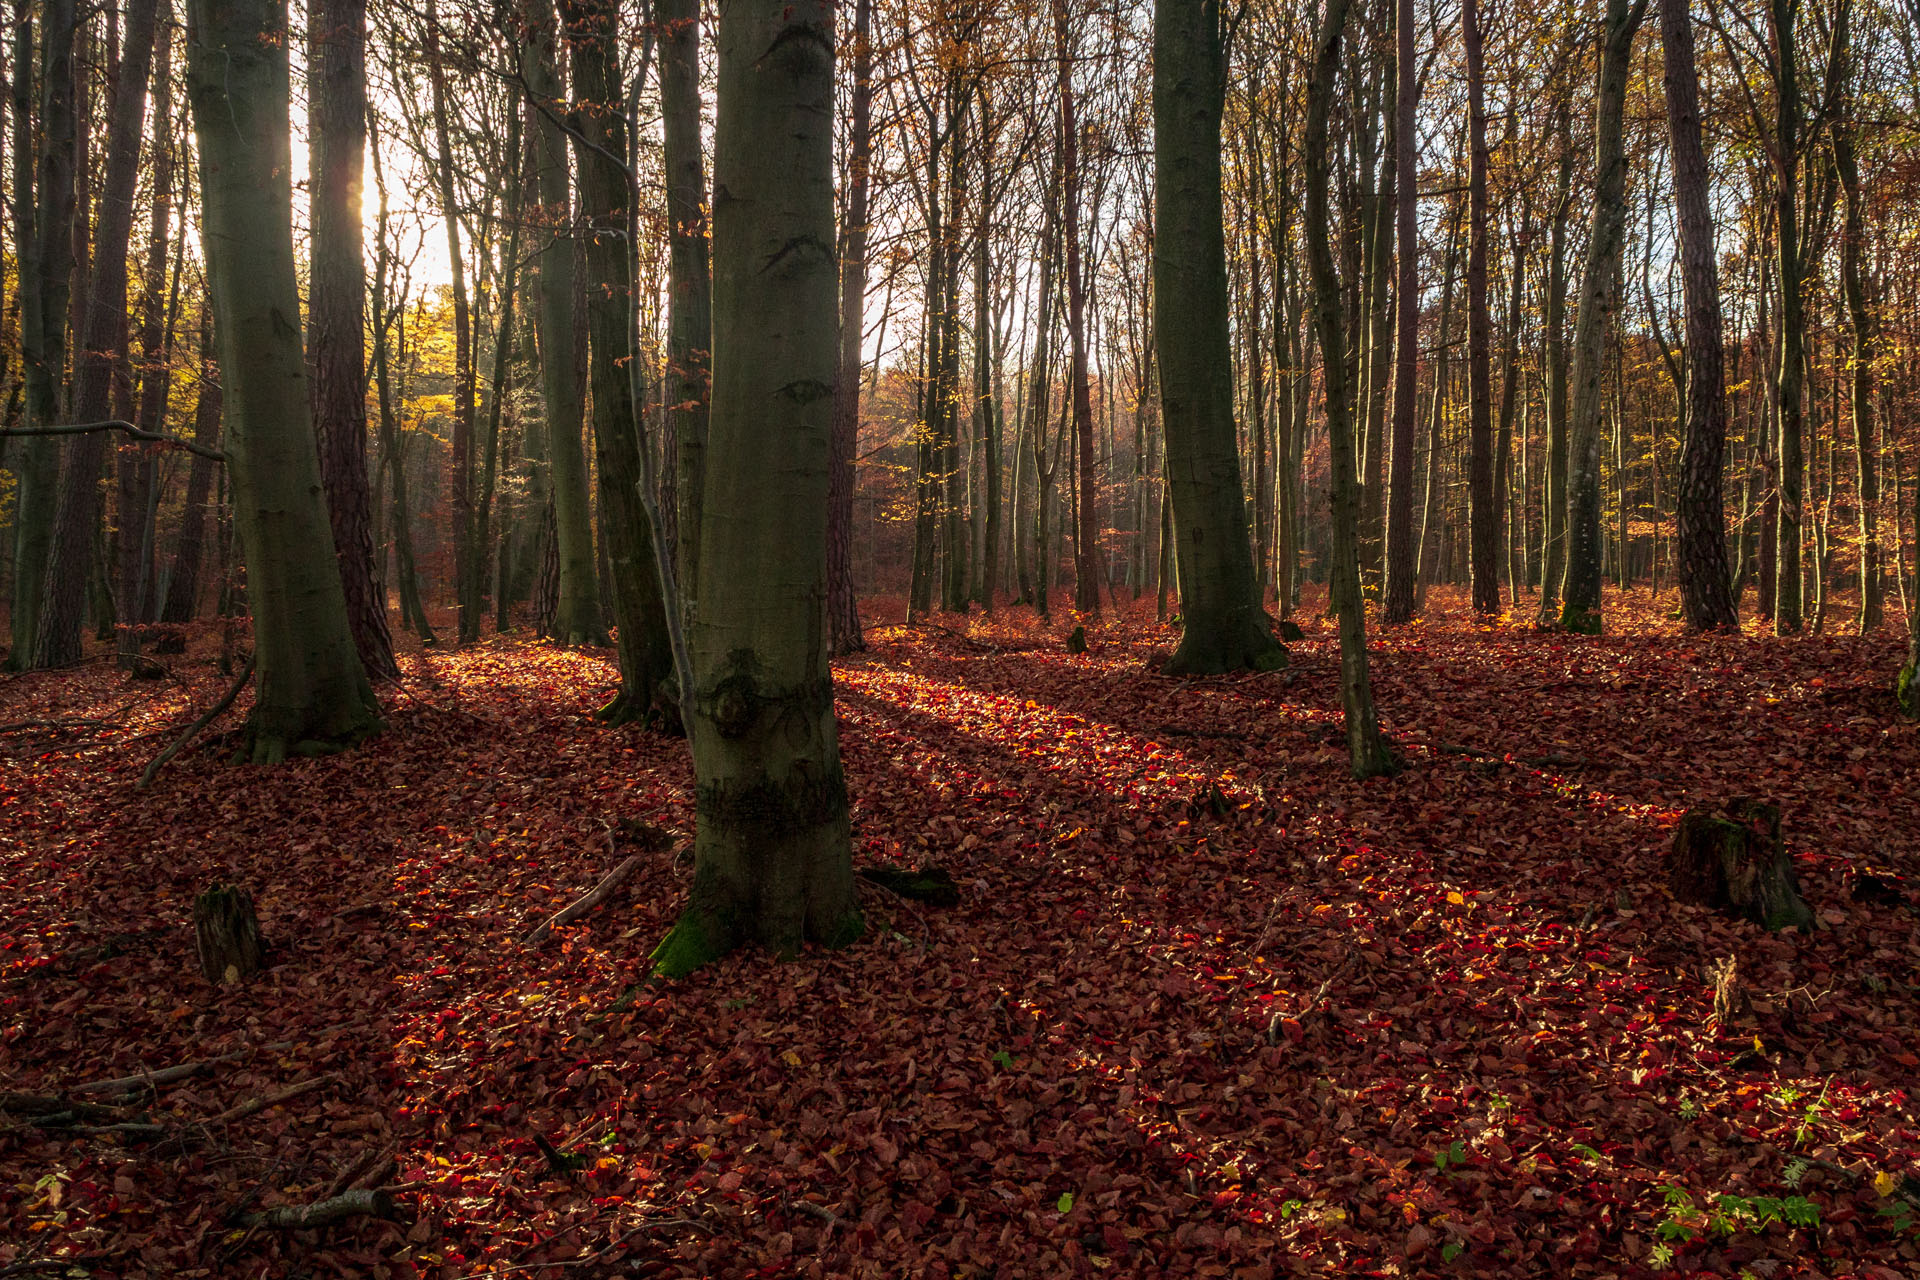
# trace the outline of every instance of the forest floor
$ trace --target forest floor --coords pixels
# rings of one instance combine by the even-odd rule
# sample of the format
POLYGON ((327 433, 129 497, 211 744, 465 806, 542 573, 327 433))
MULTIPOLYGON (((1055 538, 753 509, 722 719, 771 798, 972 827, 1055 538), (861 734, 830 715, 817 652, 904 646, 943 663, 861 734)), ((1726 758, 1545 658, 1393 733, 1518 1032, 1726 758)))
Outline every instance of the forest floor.
POLYGON ((656 851, 606 906, 531 948, 520 937, 636 849, 634 821, 684 835, 692 823, 685 744, 590 718, 612 683, 610 658, 499 638, 462 652, 408 651, 384 734, 350 754, 267 769, 232 765, 215 737, 135 792, 140 768, 224 687, 208 632, 164 681, 130 682, 107 661, 0 684, 0 1090, 0 1277, 69 1256, 97 1276, 1289 1276, 1920 1275, 1920 730, 1890 715, 1901 635, 1686 639, 1642 591, 1610 607, 1605 639, 1470 625, 1457 598, 1436 592, 1431 621, 1375 638, 1375 692, 1405 772, 1362 784, 1346 777, 1332 629, 1311 606, 1285 672, 1183 681, 1144 670, 1171 635, 1146 612, 1092 626, 1083 657, 1024 609, 908 630, 878 607, 869 651, 836 668, 858 863, 948 867, 964 900, 940 910, 864 889, 869 935, 849 950, 786 962, 740 953, 672 986, 642 980, 691 876, 683 842, 656 851), (1776 936, 1672 901, 1665 856, 1680 811, 1745 793, 1777 801, 1817 930, 1776 936), (193 895, 218 880, 250 887, 273 952, 264 974, 218 989, 199 978, 189 917, 193 895), (245 1228, 247 1213, 321 1198, 350 1165, 391 1149, 398 1222, 361 1217, 314 1233, 245 1228), (210 1058, 212 1065, 59 1127, 20 1098, 210 1058), (1717 1015, 1710 967, 1734 954, 1748 1001, 1717 1015))

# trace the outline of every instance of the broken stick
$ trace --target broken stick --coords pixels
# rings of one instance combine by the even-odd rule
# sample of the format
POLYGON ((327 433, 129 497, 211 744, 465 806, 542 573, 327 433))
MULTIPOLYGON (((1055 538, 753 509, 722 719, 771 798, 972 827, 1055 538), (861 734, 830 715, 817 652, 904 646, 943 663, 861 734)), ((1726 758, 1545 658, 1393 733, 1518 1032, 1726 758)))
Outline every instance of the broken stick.
POLYGON ((378 1188, 350 1190, 324 1200, 302 1205, 285 1205, 247 1218, 248 1226, 285 1230, 317 1229, 351 1217, 368 1216, 391 1220, 397 1216, 397 1203, 389 1192, 378 1188))
POLYGON ((624 860, 610 872, 589 892, 526 934, 521 941, 523 946, 536 946, 545 941, 554 928, 568 924, 588 913, 605 901, 619 885, 641 866, 643 855, 635 854, 624 860))
POLYGON ((102 1092, 115 1093, 131 1093, 150 1086, 172 1083, 192 1076, 211 1066, 246 1056, 249 1050, 239 1050, 208 1059, 176 1065, 137 1075, 110 1080, 93 1082, 76 1086, 70 1091, 76 1093, 102 1092))

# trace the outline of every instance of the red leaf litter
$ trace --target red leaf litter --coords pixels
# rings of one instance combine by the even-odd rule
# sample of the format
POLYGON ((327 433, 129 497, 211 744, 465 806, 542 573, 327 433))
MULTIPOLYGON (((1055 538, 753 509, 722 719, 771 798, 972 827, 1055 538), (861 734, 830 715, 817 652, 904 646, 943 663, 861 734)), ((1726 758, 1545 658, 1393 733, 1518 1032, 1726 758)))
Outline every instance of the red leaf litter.
POLYGON ((964 900, 938 909, 863 887, 869 935, 852 949, 785 962, 744 952, 671 986, 646 981, 647 956, 685 898, 693 817, 685 743, 591 719, 614 679, 607 652, 563 652, 504 637, 461 652, 413 651, 384 695, 390 729, 353 753, 263 769, 228 763, 243 702, 140 793, 139 770, 226 686, 204 635, 164 682, 130 682, 105 661, 0 687, 0 1275, 208 1276, 1255 1277, 1310 1275, 1902 1277, 1920 1274, 1919 733, 1890 712, 1901 637, 1688 638, 1643 598, 1614 602, 1605 639, 1471 625, 1458 598, 1436 591, 1429 622, 1374 636, 1375 692, 1406 771, 1364 784, 1346 778, 1332 628, 1311 599, 1285 672, 1173 680, 1145 668, 1175 637, 1146 612, 1088 625, 1089 653, 1067 653, 1068 614, 1044 623, 1023 609, 909 629, 889 601, 873 605, 870 650, 836 669, 858 865, 945 866, 964 900), (1742 794, 1776 801, 1817 931, 1776 935, 1671 900, 1664 860, 1680 812, 1742 794), (249 888, 271 949, 265 973, 216 988, 194 963, 191 899, 216 881, 249 888), (397 1213, 301 1231, 250 1225, 252 1214, 315 1201, 386 1151, 397 1213), (608 903, 534 948, 519 939, 641 847, 638 823, 668 834, 608 903), (30 1100, 193 1061, 208 1067, 58 1118, 30 1100), (1713 968, 1732 955, 1746 998, 1715 1013, 1713 968), (222 1114, 306 1084, 253 1114, 222 1114))

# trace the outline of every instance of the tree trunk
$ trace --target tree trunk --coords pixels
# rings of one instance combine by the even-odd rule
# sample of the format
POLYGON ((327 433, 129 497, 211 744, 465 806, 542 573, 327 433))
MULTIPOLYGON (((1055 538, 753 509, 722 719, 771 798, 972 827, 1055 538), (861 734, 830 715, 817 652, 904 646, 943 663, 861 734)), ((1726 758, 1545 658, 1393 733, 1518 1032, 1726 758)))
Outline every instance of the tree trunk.
POLYGON ((1568 446, 1568 363, 1565 332, 1567 231, 1575 153, 1572 143, 1570 95, 1562 94, 1555 113, 1555 136, 1560 148, 1549 238, 1546 292, 1542 307, 1545 349, 1546 458, 1543 472, 1541 586, 1538 620, 1543 625, 1553 618, 1565 565, 1566 541, 1568 446))
MULTIPOLYGON (((127 40, 120 81, 109 110, 107 149, 98 214, 98 239, 111 250, 99 254, 89 279, 89 293, 74 371, 73 420, 92 423, 115 416, 114 383, 118 364, 125 354, 128 270, 126 251, 131 235, 155 23, 155 0, 132 0, 127 17, 127 40)), ((33 666, 62 667, 80 662, 88 580, 97 568, 92 559, 95 529, 101 518, 100 473, 109 443, 109 432, 91 432, 75 437, 68 450, 49 554, 33 666)))
POLYGON ((581 215, 589 231, 585 250, 587 317, 591 348, 590 381, 598 472, 602 541, 609 559, 618 632, 621 692, 597 713, 601 719, 615 724, 654 718, 659 686, 674 670, 651 527, 641 501, 642 472, 640 426, 627 362, 635 355, 628 314, 631 291, 627 182, 614 158, 626 155, 624 101, 615 41, 617 8, 608 0, 565 0, 564 10, 572 45, 574 92, 581 134, 577 147, 581 215))
POLYGON ((1662 0, 1662 35, 1665 57, 1665 85, 1686 308, 1686 443, 1676 507, 1678 577, 1688 625, 1696 630, 1729 630, 1738 626, 1726 553, 1722 484, 1726 429, 1726 405, 1722 323, 1713 221, 1708 199, 1709 177, 1702 141, 1689 0, 1662 0))
POLYGON ((1469 419, 1470 424, 1469 503, 1471 588, 1474 611, 1484 617, 1499 613, 1498 564, 1499 520, 1495 500, 1495 466, 1492 421, 1492 328, 1489 304, 1488 151, 1485 116, 1483 38, 1478 0, 1464 0, 1462 15, 1469 107, 1469 243, 1467 264, 1469 419))
MULTIPOLYGON (((1063 222, 1070 350, 1069 387, 1076 444, 1077 510, 1075 609, 1082 613, 1099 614, 1101 565, 1098 491, 1094 476, 1094 426, 1090 397, 1086 328, 1086 287, 1083 274, 1079 213, 1081 183, 1078 129, 1066 0, 1053 0, 1061 137, 1063 222)), ((1200 8, 1209 14, 1217 14, 1217 0, 1202 0, 1200 8)), ((1247 535, 1242 511, 1239 538, 1244 545, 1247 535)), ((1218 136, 1217 109, 1212 127, 1218 136)))
POLYGON ((1569 423, 1568 554, 1562 589, 1561 625, 1569 631, 1597 634, 1601 627, 1602 564, 1600 462, 1601 427, 1604 414, 1605 340, 1615 296, 1626 217, 1625 196, 1626 163, 1621 133, 1632 40, 1643 18, 1647 0, 1608 0, 1595 120, 1595 193, 1575 324, 1572 381, 1573 400, 1569 423))
POLYGON ((584 397, 577 359, 575 242, 573 237, 568 150, 564 130, 546 112, 566 112, 555 66, 556 31, 551 0, 527 0, 526 19, 530 34, 523 58, 523 76, 543 107, 535 130, 540 200, 539 302, 537 324, 551 481, 557 584, 548 634, 562 645, 604 645, 610 640, 602 617, 596 574, 584 432, 584 397))
MULTIPOLYGON (((177 625, 194 620, 199 592, 199 575, 207 528, 209 495, 212 488, 214 462, 197 454, 190 465, 175 558, 159 620, 163 623, 177 625)), ((211 320, 203 311, 199 341, 200 383, 194 418, 194 443, 215 448, 220 438, 222 402, 219 373, 213 357, 211 320)))
POLYGON ((1394 374, 1383 605, 1383 620, 1390 625, 1408 622, 1415 616, 1415 586, 1418 568, 1414 536, 1415 438, 1416 434, 1419 324, 1418 172, 1415 152, 1418 85, 1415 67, 1415 20, 1413 0, 1396 0, 1396 127, 1393 135, 1397 158, 1396 214, 1398 247, 1396 297, 1397 337, 1394 374))
POLYGON ((1228 284, 1221 187, 1220 130, 1226 71, 1217 0, 1194 4, 1160 4, 1155 7, 1154 105, 1155 139, 1154 329, 1157 341, 1168 490, 1173 507, 1184 631, 1167 671, 1180 674, 1209 674, 1243 669, 1272 670, 1285 665, 1286 656, 1262 607, 1249 541, 1234 422, 1228 284))
POLYGON ((1379 729, 1371 695, 1358 560, 1359 503, 1348 389, 1340 284, 1335 267, 1328 210, 1329 170, 1329 120, 1349 0, 1327 0, 1316 42, 1314 72, 1309 90, 1302 155, 1305 178, 1305 237, 1315 296, 1315 311, 1323 359, 1323 396, 1330 448, 1331 540, 1330 588, 1338 618, 1340 641, 1340 684, 1352 775, 1361 779, 1392 772, 1396 766, 1391 751, 1379 729))
POLYGON ((660 74, 668 228, 667 431, 673 436, 675 455, 675 544, 682 614, 690 623, 698 609, 692 594, 697 580, 708 410, 711 330, 711 282, 707 219, 708 192, 702 138, 700 80, 700 8, 698 0, 656 0, 661 42, 660 74))
POLYGON ((383 592, 377 585, 373 564, 371 498, 366 465, 366 390, 364 344, 366 277, 360 204, 366 139, 366 0, 309 0, 309 90, 311 209, 309 359, 314 381, 314 420, 331 529, 356 648, 368 673, 377 678, 397 675, 383 592))
POLYGON ((807 942, 844 946, 863 931, 852 871, 847 798, 838 747, 823 600, 832 386, 838 361, 833 179, 833 31, 831 10, 768 0, 729 0, 719 24, 713 216, 714 296, 713 395, 694 647, 698 686, 685 702, 697 780, 696 874, 686 910, 652 956, 657 973, 678 977, 743 943, 790 955, 807 942))
POLYGON ((1800 0, 1769 0, 1769 29, 1773 45, 1775 100, 1774 136, 1770 146, 1775 182, 1774 206, 1780 305, 1775 391, 1778 440, 1776 572, 1774 582, 1774 630, 1780 636, 1802 631, 1801 549, 1805 474, 1803 404, 1806 360, 1802 248, 1799 225, 1800 93, 1795 24, 1800 0))
POLYGON ((234 489, 234 514, 247 564, 247 598, 254 624, 257 698, 248 723, 249 755, 257 762, 277 762, 289 752, 319 752, 358 740, 380 727, 378 708, 353 643, 321 489, 305 372, 292 235, 287 19, 285 0, 192 0, 189 79, 199 147, 204 235, 229 424, 226 451, 234 489))
POLYGON ((1867 235, 1855 144, 1857 128, 1850 80, 1855 74, 1851 53, 1849 9, 1842 7, 1836 16, 1834 59, 1844 63, 1843 82, 1849 85, 1831 128, 1834 164, 1844 192, 1844 222, 1841 249, 1842 284, 1850 330, 1849 377, 1861 549, 1858 569, 1861 603, 1858 625, 1864 635, 1883 622, 1884 605, 1878 521, 1880 480, 1874 446, 1875 358, 1877 354, 1877 316, 1869 299, 1864 262, 1867 235))

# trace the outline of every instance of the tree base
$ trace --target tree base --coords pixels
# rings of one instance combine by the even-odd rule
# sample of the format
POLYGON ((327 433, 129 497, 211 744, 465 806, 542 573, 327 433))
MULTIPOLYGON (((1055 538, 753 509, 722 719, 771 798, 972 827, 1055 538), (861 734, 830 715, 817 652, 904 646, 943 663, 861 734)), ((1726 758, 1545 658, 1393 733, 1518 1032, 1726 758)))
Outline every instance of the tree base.
POLYGON ((1780 812, 1777 806, 1745 797, 1729 800, 1721 814, 1699 807, 1686 812, 1675 834, 1669 883, 1676 900, 1741 916, 1774 931, 1790 927, 1810 929, 1815 915, 1801 897, 1790 859, 1780 841, 1780 812))
POLYGON ((643 727, 673 737, 684 737, 684 729, 677 705, 669 699, 663 690, 657 688, 649 698, 635 691, 623 688, 608 702, 596 710, 595 719, 609 728, 638 723, 643 727))
POLYGON ((260 935, 252 900, 245 890, 229 885, 216 885, 196 897, 193 911, 198 959, 203 976, 216 985, 249 977, 263 966, 265 945, 260 935))
POLYGON ((317 758, 350 750, 379 732, 385 724, 376 718, 371 723, 336 736, 321 738, 296 737, 272 732, 250 721, 243 731, 241 745, 235 757, 236 762, 269 765, 282 763, 289 758, 317 758))
POLYGON ((1602 616, 1599 610, 1579 608, 1568 604, 1560 614, 1559 629, 1574 634, 1598 636, 1603 634, 1603 625, 1602 616))
POLYGON ((1227 622, 1217 627, 1208 627, 1190 618, 1183 631, 1181 642, 1163 668, 1163 674, 1176 676, 1213 675, 1245 670, 1268 672, 1284 669, 1288 664, 1288 652, 1274 635, 1271 620, 1261 611, 1254 615, 1227 622))
MULTIPOLYGON (((734 951, 750 940, 738 923, 706 908, 688 907, 649 956, 655 978, 678 980, 734 951)), ((865 932, 864 916, 854 907, 819 936, 807 939, 830 950, 840 950, 858 941, 865 932)), ((775 946, 776 957, 784 960, 795 957, 798 945, 775 946)))
POLYGON ((1895 702, 1901 714, 1910 719, 1920 719, 1920 664, 1911 662, 1901 668, 1895 682, 1895 702))

